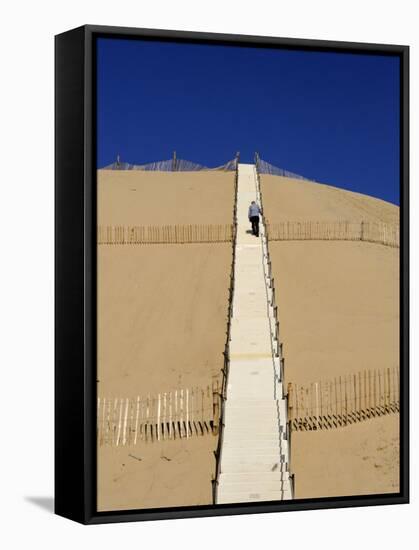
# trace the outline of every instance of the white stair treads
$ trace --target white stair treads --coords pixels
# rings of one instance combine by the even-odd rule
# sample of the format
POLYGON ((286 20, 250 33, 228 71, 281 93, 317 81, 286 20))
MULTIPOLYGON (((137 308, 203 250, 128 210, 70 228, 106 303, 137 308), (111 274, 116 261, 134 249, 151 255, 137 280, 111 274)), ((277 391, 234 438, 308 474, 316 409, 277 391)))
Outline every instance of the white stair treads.
POLYGON ((288 470, 289 454, 286 438, 286 401, 282 399, 283 389, 279 381, 280 363, 276 355, 278 348, 275 313, 271 303, 272 292, 267 259, 266 244, 262 238, 265 233, 262 217, 259 226, 259 237, 252 236, 248 213, 249 204, 259 196, 258 183, 254 165, 238 164, 237 216, 233 302, 230 330, 229 368, 227 383, 227 396, 224 407, 222 441, 219 470, 216 488, 216 503, 225 503, 280 500, 292 498, 292 488, 288 470))

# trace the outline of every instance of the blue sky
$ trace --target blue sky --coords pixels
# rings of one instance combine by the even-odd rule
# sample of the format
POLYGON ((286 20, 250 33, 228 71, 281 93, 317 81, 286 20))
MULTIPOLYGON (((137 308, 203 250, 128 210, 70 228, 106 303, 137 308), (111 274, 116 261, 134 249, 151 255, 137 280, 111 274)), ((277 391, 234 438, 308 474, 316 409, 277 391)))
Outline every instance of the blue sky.
POLYGON ((123 161, 139 164, 170 158, 175 149, 179 157, 209 166, 217 166, 234 157, 236 151, 240 151, 242 162, 253 162, 254 151, 258 151, 263 159, 275 165, 324 183, 378 197, 399 205, 399 57, 210 45, 100 38, 98 42, 97 101, 97 166, 101 167, 114 161, 118 152, 123 161))

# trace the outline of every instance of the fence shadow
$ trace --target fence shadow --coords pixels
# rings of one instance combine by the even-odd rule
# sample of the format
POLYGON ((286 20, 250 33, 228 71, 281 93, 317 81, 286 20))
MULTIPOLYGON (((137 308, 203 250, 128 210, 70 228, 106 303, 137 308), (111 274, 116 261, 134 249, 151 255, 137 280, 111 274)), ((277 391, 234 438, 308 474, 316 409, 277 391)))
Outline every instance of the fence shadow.
POLYGON ((376 417, 399 412, 400 406, 399 388, 400 378, 398 367, 382 369, 366 370, 353 374, 337 377, 332 380, 313 382, 307 385, 288 383, 288 419, 290 429, 300 431, 340 428, 376 417))

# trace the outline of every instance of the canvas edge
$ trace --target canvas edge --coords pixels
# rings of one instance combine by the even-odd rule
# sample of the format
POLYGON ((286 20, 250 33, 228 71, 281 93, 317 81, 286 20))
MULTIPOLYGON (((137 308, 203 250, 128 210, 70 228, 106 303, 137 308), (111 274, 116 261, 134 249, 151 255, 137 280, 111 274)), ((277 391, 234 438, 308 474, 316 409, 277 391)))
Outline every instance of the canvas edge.
POLYGON ((56 349, 55 386, 56 428, 55 513, 86 524, 260 513, 409 503, 409 382, 408 378, 409 340, 408 294, 409 236, 408 216, 409 206, 409 46, 239 35, 87 25, 56 36, 56 47, 60 43, 65 50, 64 43, 77 35, 83 44, 83 55, 78 57, 70 47, 65 54, 83 66, 83 93, 72 97, 68 90, 57 84, 58 63, 56 50, 56 318, 56 349), (99 37, 119 37, 177 40, 271 47, 294 48, 390 55, 398 55, 401 60, 401 183, 402 239, 400 268, 401 272, 401 363, 403 396, 401 411, 401 436, 400 493, 394 494, 331 498, 305 499, 281 503, 252 503, 240 505, 205 506, 102 512, 96 512, 96 440, 95 435, 96 363, 96 253, 95 239, 96 206, 94 153, 96 149, 95 122, 95 39, 99 37), (69 227, 63 228, 57 220, 68 209, 59 198, 66 187, 75 202, 84 206, 72 218, 71 227, 76 231, 83 227, 82 245, 75 260, 68 259, 68 251, 62 249, 72 233, 69 227), (71 176, 61 173, 60 160, 80 133, 80 123, 83 129, 82 155, 74 159, 83 192, 77 198, 71 176), (83 359, 76 367, 67 359, 63 360, 61 351, 70 345, 65 336, 69 325, 79 323, 83 326, 83 338, 78 337, 76 346, 83 359), (77 120, 78 133, 63 127, 57 107, 57 98, 60 104, 73 100, 75 105, 82 105, 82 118, 77 120), (73 278, 79 280, 81 275, 83 284, 71 314, 62 314, 62 287, 73 278), (63 479, 63 472, 73 460, 79 465, 77 472, 82 471, 82 475, 72 472, 71 481, 63 479), (68 432, 69 418, 78 418, 77 426, 68 432), (74 369, 82 383, 74 382, 74 369), (68 392, 77 397, 69 404, 68 392), (81 297, 83 305, 82 317, 79 311, 81 297), (64 278, 61 264, 67 265, 64 278), (62 449, 66 449, 66 458, 62 456, 62 449), (79 412, 84 420, 80 426, 79 412), (69 446, 69 432, 73 438, 69 446))

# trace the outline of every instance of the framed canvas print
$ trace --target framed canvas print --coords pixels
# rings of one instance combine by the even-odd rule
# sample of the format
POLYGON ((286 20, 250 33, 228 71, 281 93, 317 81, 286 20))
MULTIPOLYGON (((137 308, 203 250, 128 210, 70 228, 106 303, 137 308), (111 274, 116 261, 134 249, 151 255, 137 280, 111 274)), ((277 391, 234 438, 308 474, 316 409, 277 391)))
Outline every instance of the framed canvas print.
POLYGON ((408 47, 141 29, 86 26, 56 36, 56 513, 83 523, 94 523, 403 503, 408 500, 408 47))

